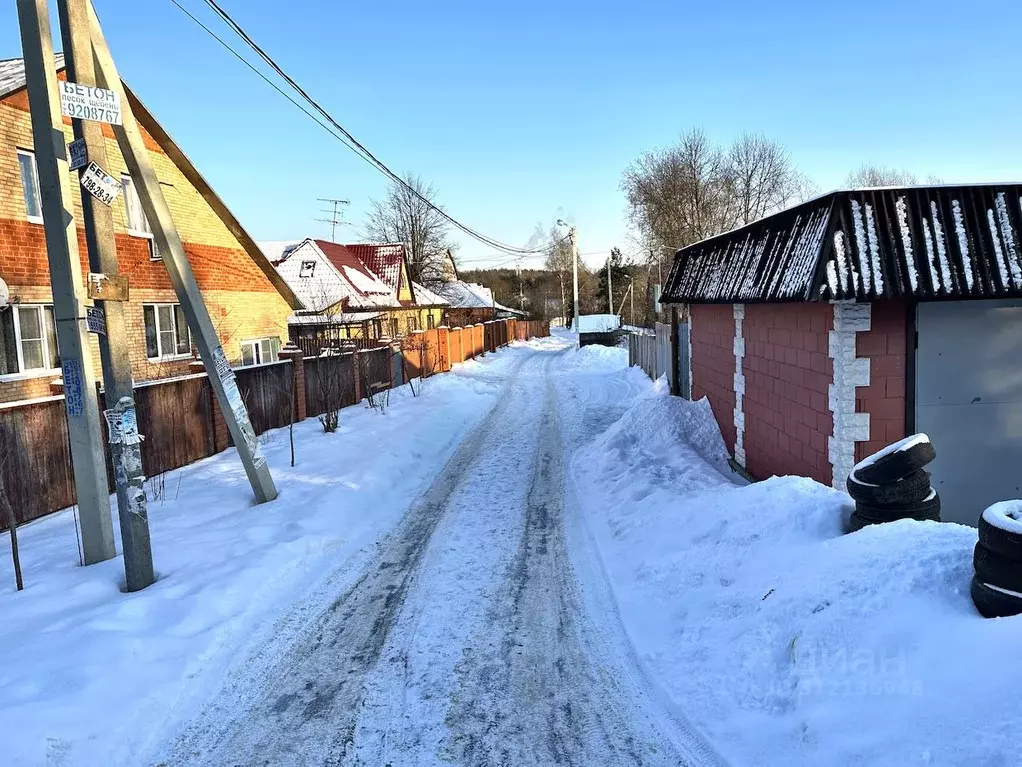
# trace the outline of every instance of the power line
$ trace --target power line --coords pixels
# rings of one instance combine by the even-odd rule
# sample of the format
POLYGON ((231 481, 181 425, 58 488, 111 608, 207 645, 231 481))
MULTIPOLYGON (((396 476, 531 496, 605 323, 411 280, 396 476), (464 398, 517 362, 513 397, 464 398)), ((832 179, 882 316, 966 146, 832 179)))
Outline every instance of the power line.
POLYGON ((493 249, 516 255, 532 255, 546 252, 549 248, 528 249, 509 245, 487 236, 454 218, 432 202, 390 169, 387 165, 376 157, 336 120, 270 57, 215 0, 205 0, 206 4, 279 76, 316 112, 335 130, 329 128, 253 66, 229 45, 175 0, 170 1, 194 22, 286 98, 342 142, 345 146, 396 183, 400 185, 420 201, 461 231, 493 249))

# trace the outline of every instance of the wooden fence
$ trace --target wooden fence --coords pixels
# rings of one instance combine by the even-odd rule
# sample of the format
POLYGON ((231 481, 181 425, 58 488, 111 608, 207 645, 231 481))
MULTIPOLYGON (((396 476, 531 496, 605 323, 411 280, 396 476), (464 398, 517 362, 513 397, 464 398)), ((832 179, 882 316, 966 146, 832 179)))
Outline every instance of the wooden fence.
POLYGON ((679 340, 679 351, 678 370, 674 371, 672 367, 671 338, 671 325, 657 322, 654 330, 633 331, 629 333, 629 364, 640 366, 651 379, 655 380, 666 374, 669 384, 673 385, 674 379, 678 376, 679 390, 683 396, 690 397, 689 324, 680 322, 678 326, 679 340))
MULTIPOLYGON (((358 403, 370 393, 400 385, 413 378, 449 371, 451 366, 507 344, 511 340, 550 335, 548 323, 501 320, 457 329, 440 328, 418 332, 388 347, 305 358, 301 350, 284 348, 279 362, 236 369, 238 385, 257 435, 299 420, 358 403)), ((67 507, 76 501, 63 395, 0 405, 0 468, 18 525, 67 507)), ((232 443, 205 372, 192 375, 138 384, 134 392, 140 433, 146 436, 141 448, 145 475, 153 477, 225 450, 232 443)), ((113 474, 107 450, 108 479, 113 493, 113 474)))

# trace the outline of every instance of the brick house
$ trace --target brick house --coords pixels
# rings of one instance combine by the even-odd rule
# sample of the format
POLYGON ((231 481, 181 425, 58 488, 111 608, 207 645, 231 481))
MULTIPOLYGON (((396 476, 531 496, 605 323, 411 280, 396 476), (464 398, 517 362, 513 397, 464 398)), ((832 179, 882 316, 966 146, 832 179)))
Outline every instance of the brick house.
MULTIPOLYGON (((298 301, 238 222, 183 153, 130 90, 128 96, 200 288, 227 357, 238 365, 274 359, 281 340, 287 338, 287 320, 298 301)), ((52 316, 50 287, 27 94, 21 59, 0 61, 0 277, 9 289, 10 305, 0 310, 0 402, 47 395, 60 375, 52 316)), ((194 356, 190 335, 112 131, 104 125, 110 167, 105 169, 124 185, 112 207, 120 272, 130 280, 130 299, 127 306, 133 376, 139 382, 186 373, 194 356)), ((89 272, 84 230, 79 226, 79 247, 83 275, 89 272)), ((81 187, 72 183, 75 218, 81 222, 81 187)), ((58 78, 65 79, 61 56, 57 56, 58 78)), ((98 344, 94 338, 95 369, 99 375, 98 344)), ((72 141, 70 121, 65 118, 65 138, 72 141)))
POLYGON ((688 305, 692 398, 707 396, 734 460, 756 478, 785 474, 805 475, 842 489, 853 463, 916 430, 929 433, 939 457, 929 467, 942 498, 944 519, 973 523, 987 503, 1019 496, 1018 467, 1022 460, 1022 388, 1022 240, 1022 185, 997 184, 837 191, 677 251, 662 302, 688 305))
POLYGON ((345 245, 317 239, 308 238, 297 242, 262 242, 260 247, 301 302, 302 308, 291 320, 291 336, 293 341, 306 348, 300 340, 311 335, 321 339, 346 340, 362 338, 402 337, 416 330, 430 330, 443 324, 447 301, 409 279, 404 247, 400 245, 345 245))

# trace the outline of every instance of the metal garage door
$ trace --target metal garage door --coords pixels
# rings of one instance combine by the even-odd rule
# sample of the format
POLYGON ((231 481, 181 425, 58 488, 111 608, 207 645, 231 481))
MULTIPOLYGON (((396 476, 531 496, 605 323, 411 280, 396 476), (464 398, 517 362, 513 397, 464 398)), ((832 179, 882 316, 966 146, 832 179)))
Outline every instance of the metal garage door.
POLYGON ((932 467, 934 485, 942 497, 942 519, 975 525, 982 510, 993 501, 1022 497, 1022 302, 1015 300, 979 300, 975 301, 922 303, 917 308, 918 345, 916 355, 916 429, 929 434, 938 454, 932 467))

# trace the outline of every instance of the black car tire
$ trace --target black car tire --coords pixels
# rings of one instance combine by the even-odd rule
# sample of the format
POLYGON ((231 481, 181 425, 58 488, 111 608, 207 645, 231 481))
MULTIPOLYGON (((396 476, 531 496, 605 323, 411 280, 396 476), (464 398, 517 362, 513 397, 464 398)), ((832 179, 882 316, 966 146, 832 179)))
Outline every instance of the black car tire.
POLYGON ((936 457, 935 449, 929 441, 922 441, 874 459, 865 465, 859 464, 854 472, 860 482, 876 485, 883 485, 893 483, 926 466, 936 457))
POLYGON ((847 491, 854 500, 870 506, 884 506, 896 504, 907 508, 914 506, 925 500, 931 492, 930 474, 922 468, 893 483, 877 485, 861 482, 853 471, 846 481, 847 491))
POLYGON ((979 541, 985 548, 1005 558, 1022 562, 1022 534, 1005 530, 990 523, 981 515, 979 519, 978 529, 979 541))
POLYGON ((939 494, 932 491, 925 501, 910 505, 894 504, 882 506, 875 506, 858 502, 856 504, 856 514, 867 521, 882 523, 908 518, 924 520, 940 521, 940 513, 941 507, 939 494))
POLYGON ((974 604, 981 615, 986 618, 1003 617, 1008 617, 1022 614, 1022 598, 1007 594, 990 587, 975 576, 972 581, 971 588, 971 596, 974 604))
POLYGON ((988 549, 981 543, 977 543, 974 549, 974 567, 977 577, 984 583, 993 585, 1016 592, 1022 593, 1022 562, 1006 558, 988 549))

